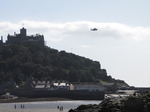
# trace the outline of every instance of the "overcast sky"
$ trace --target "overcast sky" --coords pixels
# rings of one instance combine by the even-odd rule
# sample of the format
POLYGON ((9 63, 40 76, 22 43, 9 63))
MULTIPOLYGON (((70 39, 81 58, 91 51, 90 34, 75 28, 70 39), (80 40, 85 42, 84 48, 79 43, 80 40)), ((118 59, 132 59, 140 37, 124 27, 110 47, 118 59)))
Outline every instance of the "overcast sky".
POLYGON ((77 55, 83 56, 91 59, 95 61, 99 61, 102 68, 107 70, 107 74, 112 76, 114 78, 123 80, 132 86, 139 86, 150 87, 150 22, 150 0, 85 0, 0 0, 0 35, 4 37, 4 40, 6 40, 8 33, 13 36, 14 32, 19 33, 19 29, 23 27, 27 28, 28 35, 39 33, 44 35, 47 46, 60 50, 64 50, 67 52, 71 52, 77 55), (97 27, 98 31, 92 31, 89 29, 97 27))

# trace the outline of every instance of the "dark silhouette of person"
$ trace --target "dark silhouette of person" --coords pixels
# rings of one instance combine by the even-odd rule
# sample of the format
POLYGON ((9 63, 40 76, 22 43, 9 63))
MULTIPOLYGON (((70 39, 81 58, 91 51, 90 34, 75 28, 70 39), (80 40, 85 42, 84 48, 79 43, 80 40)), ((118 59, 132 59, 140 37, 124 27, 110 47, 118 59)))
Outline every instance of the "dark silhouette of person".
POLYGON ((15 110, 16 108, 16 103, 14 106, 15 110))

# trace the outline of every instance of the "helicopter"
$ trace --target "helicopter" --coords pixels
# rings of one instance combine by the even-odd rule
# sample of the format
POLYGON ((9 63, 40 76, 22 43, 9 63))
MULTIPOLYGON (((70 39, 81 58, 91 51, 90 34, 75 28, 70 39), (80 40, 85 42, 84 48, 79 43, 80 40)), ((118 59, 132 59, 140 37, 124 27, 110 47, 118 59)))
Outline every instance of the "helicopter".
POLYGON ((95 28, 92 28, 91 31, 97 31, 99 29, 95 28))

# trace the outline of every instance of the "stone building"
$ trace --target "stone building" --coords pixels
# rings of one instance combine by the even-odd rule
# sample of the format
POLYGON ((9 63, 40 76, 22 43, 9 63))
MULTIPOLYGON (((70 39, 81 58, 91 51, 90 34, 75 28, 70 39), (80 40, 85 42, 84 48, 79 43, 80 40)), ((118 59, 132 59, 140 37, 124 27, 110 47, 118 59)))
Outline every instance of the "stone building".
POLYGON ((25 28, 21 28, 23 29, 20 29, 20 34, 16 34, 14 31, 14 35, 10 35, 8 34, 6 42, 6 44, 10 44, 19 43, 23 44, 28 43, 36 43, 42 46, 44 45, 44 36, 39 34, 37 34, 29 36, 27 34, 27 30, 25 28))
POLYGON ((94 91, 92 92, 96 91, 100 91, 98 92, 103 91, 104 91, 104 88, 101 83, 75 83, 70 85, 70 90, 81 90, 94 91))

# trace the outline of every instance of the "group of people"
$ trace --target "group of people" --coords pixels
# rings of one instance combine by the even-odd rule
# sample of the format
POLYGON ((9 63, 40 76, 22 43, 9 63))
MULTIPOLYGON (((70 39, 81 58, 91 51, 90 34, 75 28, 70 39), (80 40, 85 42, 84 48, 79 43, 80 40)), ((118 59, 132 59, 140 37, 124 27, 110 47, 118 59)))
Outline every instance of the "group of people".
MULTIPOLYGON (((57 108, 59 111, 63 111, 63 106, 57 106, 57 108)), ((26 108, 25 107, 25 106, 21 104, 19 107, 22 109, 26 108)), ((14 109, 18 109, 16 108, 18 107, 15 103, 14 108, 14 109)))
MULTIPOLYGON (((23 109, 26 107, 24 105, 20 105, 20 108, 23 109)), ((17 107, 16 103, 14 106, 14 109, 18 108, 17 107)))
POLYGON ((59 109, 59 111, 63 111, 63 106, 57 106, 57 109, 59 109))

